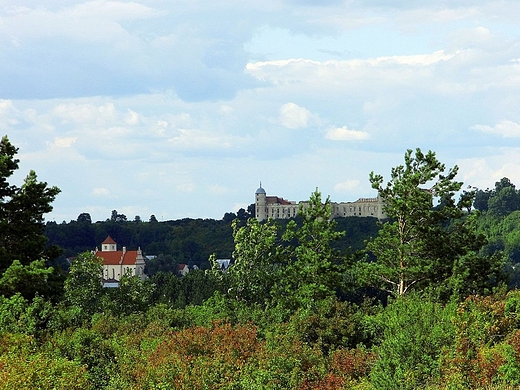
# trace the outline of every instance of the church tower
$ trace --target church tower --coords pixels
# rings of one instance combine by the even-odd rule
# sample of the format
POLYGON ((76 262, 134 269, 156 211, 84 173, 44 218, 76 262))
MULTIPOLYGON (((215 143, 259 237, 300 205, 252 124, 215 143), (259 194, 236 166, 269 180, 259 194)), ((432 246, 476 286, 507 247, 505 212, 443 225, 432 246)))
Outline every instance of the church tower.
POLYGON ((262 188, 261 181, 260 183, 260 187, 256 190, 255 195, 255 212, 256 218, 258 221, 262 221, 267 219, 267 202, 266 191, 262 188))
POLYGON ((109 236, 107 236, 107 237, 102 243, 102 249, 100 249, 104 252, 110 252, 117 251, 117 245, 115 241, 109 236))

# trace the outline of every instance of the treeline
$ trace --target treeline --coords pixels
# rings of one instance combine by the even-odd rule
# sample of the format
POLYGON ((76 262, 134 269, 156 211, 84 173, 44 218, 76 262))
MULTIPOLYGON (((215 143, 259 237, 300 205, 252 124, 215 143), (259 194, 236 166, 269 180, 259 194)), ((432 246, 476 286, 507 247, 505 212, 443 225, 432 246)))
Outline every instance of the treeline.
POLYGON ((140 247, 146 255, 161 256, 157 262, 166 257, 166 261, 150 266, 150 274, 159 271, 174 271, 176 264, 196 265, 200 268, 209 268, 208 258, 213 253, 222 258, 229 258, 233 249, 233 243, 230 224, 222 220, 202 219, 183 219, 179 220, 159 222, 121 221, 110 220, 93 223, 87 220, 79 220, 58 224, 49 221, 45 227, 45 235, 48 240, 48 244, 56 246, 62 249, 62 257, 73 257, 85 251, 91 251, 100 246, 104 239, 109 235, 118 243, 119 248, 125 245, 128 249, 135 250, 140 247))
MULTIPOLYGON (((114 210, 111 218, 105 221, 93 222, 87 213, 80 214, 76 220, 61 223, 47 222, 45 226, 45 233, 48 247, 61 248, 61 254, 58 260, 65 268, 68 264, 66 258, 72 258, 83 252, 92 250, 96 247, 100 248, 101 242, 109 235, 118 243, 119 247, 125 246, 129 249, 134 250, 140 247, 146 255, 153 257, 147 264, 146 273, 151 276, 157 272, 175 272, 177 264, 186 264, 191 267, 195 265, 200 269, 210 268, 209 258, 213 253, 219 258, 231 258, 234 247, 231 224, 236 218, 244 224, 252 215, 244 212, 226 213, 222 220, 204 219, 186 219, 158 222, 153 215, 147 223, 139 219, 130 221, 114 210)), ((343 252, 362 249, 366 240, 376 235, 379 227, 375 218, 337 218, 338 228, 347 233, 334 244, 337 249, 343 252)), ((283 228, 289 221, 278 221, 283 228)))
MULTIPOLYGON (((99 242, 109 234, 126 246, 143 244, 123 235, 124 229, 137 232, 139 227, 156 225, 173 243, 176 228, 190 226, 194 221, 160 222, 127 221, 116 212, 115 220, 97 224, 83 220, 47 227, 38 210, 48 210, 57 191, 49 192, 42 208, 8 206, 10 210, 35 214, 26 220, 25 239, 9 247, 10 240, 1 241, 4 267, 0 276, 0 389, 8 389, 292 389, 479 389, 520 387, 520 292, 507 289, 509 255, 504 251, 491 252, 484 222, 493 211, 474 208, 477 190, 464 191, 456 179, 457 167, 446 169, 433 152, 423 153, 420 149, 406 151, 404 164, 393 168, 388 182, 380 175, 370 173, 370 182, 385 202, 386 221, 377 227, 371 219, 331 220, 331 203, 317 191, 310 196, 309 207, 300 211, 299 218, 282 223, 271 220, 261 223, 255 219, 207 222, 228 229, 233 265, 224 272, 217 266, 218 253, 209 257, 210 269, 194 271, 182 278, 160 269, 145 281, 125 274, 117 288, 103 288, 100 282, 102 263, 89 249, 74 258, 67 273, 59 276, 49 248, 42 247, 44 229, 85 225, 99 242), (349 251, 339 244, 350 234, 368 237, 364 243, 349 251), (12 259, 20 253, 31 254, 21 259, 12 259), (341 224, 346 223, 350 230, 347 234, 341 224)), ((14 148, 4 148, 0 175, 13 167, 14 148)), ((30 192, 39 196, 21 198, 36 201, 49 187, 33 178, 30 192)), ((7 194, 0 204, 0 218, 6 215, 4 207, 12 198, 7 194)), ((163 256, 182 256, 166 245, 163 256)))
POLYGON ((515 264, 520 262, 520 191, 516 190, 516 186, 507 178, 503 178, 495 183, 495 189, 476 190, 474 205, 476 209, 480 210, 482 214, 479 220, 479 229, 488 236, 489 243, 485 246, 485 250, 490 253, 501 251, 505 254, 510 263, 515 264))

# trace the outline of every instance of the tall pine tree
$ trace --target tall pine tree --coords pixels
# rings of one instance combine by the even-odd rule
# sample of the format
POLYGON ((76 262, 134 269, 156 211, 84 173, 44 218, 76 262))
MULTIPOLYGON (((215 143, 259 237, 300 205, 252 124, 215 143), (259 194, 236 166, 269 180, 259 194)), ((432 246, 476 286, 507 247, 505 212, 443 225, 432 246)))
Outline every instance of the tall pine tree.
POLYGON ((60 190, 57 186, 49 187, 46 182, 38 182, 36 173, 31 170, 20 187, 10 184, 9 180, 18 167, 19 160, 15 156, 19 150, 10 143, 8 136, 4 136, 0 143, 0 272, 4 271, 12 264, 13 260, 19 260, 22 265, 28 265, 33 261, 41 259, 50 260, 51 252, 46 249, 46 239, 44 235, 44 214, 53 210, 51 205, 60 190))

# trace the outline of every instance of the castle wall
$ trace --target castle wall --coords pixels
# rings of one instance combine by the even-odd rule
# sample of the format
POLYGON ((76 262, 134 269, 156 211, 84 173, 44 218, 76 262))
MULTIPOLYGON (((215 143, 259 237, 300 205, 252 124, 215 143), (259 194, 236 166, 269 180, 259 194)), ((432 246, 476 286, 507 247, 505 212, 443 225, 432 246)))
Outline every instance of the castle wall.
MULTIPOLYGON (((262 187, 260 187, 255 194, 255 202, 256 216, 257 220, 262 221, 269 218, 276 219, 286 219, 293 218, 298 214, 300 203, 304 209, 308 202, 302 201, 298 203, 289 201, 275 196, 267 196, 262 187)), ((381 199, 378 197, 374 198, 361 198, 353 202, 331 202, 332 210, 332 218, 357 216, 355 217, 372 217, 380 219, 386 218, 382 210, 383 206, 381 199)))

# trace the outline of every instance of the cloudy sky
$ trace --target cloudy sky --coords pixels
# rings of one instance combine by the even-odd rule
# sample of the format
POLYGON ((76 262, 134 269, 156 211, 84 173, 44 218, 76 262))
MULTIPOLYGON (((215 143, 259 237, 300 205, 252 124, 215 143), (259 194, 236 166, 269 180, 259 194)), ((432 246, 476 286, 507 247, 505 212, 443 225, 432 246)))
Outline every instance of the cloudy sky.
POLYGON ((19 149, 20 171, 15 178, 18 185, 31 168, 43 180, 62 189, 47 220, 68 221, 87 211, 95 221, 107 219, 114 208, 132 220, 137 214, 146 221, 152 213, 161 220, 186 218, 222 218, 223 214, 251 204, 260 181, 268 194, 304 201, 316 187, 335 202, 375 196, 367 177, 372 170, 387 177, 391 167, 402 163, 406 148, 432 149, 446 166, 460 165, 459 179, 468 185, 486 189, 505 176, 520 187, 520 2, 516 0, 387 1, 383 0, 205 0, 80 1, 76 0, 0 0, 0 129, 19 149))

